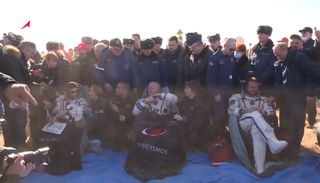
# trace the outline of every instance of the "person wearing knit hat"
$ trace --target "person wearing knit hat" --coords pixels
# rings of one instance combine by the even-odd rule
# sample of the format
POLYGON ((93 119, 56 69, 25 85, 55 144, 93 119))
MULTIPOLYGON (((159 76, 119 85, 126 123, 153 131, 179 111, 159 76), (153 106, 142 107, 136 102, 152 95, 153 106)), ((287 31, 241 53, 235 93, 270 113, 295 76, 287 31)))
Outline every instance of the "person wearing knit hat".
POLYGON ((9 34, 4 33, 3 36, 3 45, 12 45, 18 47, 20 43, 24 38, 22 36, 15 34, 11 32, 7 33, 9 34))

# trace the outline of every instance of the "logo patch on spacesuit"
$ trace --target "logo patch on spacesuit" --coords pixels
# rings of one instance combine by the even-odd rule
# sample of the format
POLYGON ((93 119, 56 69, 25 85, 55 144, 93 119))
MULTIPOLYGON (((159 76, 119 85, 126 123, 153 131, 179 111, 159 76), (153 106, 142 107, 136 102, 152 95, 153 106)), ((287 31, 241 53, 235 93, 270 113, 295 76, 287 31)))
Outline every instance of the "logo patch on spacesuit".
POLYGON ((236 100, 232 99, 231 101, 230 99, 229 105, 231 105, 235 104, 236 100))

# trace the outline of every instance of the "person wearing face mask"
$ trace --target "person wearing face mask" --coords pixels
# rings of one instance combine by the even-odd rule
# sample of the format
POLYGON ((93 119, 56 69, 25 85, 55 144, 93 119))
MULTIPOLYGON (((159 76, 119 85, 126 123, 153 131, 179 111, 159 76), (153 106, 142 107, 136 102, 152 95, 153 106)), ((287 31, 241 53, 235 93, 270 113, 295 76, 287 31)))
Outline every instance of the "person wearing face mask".
POLYGON ((207 85, 210 95, 213 100, 213 120, 215 124, 222 128, 225 128, 225 122, 227 118, 227 114, 228 98, 232 95, 235 83, 237 77, 234 71, 236 60, 235 60, 233 51, 235 50, 236 46, 236 40, 232 38, 227 38, 224 42, 223 48, 214 53, 210 58, 208 66, 207 75, 207 85))
POLYGON ((236 59, 235 68, 235 72, 238 77, 236 83, 237 87, 236 88, 238 91, 241 87, 241 84, 249 77, 248 72, 247 72, 249 68, 249 61, 248 57, 246 53, 247 52, 246 47, 244 44, 238 44, 234 53, 234 58, 236 59))

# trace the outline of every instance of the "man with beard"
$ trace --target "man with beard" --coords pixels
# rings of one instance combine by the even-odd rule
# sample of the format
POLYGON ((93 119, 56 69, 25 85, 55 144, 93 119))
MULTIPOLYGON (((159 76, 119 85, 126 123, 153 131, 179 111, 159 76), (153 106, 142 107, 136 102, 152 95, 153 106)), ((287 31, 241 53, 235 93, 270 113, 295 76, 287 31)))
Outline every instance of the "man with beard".
POLYGON ((244 131, 246 133, 250 133, 252 137, 253 143, 253 152, 255 163, 256 172, 259 174, 263 173, 265 170, 265 158, 267 150, 267 144, 272 154, 276 154, 282 151, 286 147, 288 143, 285 141, 279 141, 276 137, 273 129, 266 120, 275 115, 275 112, 271 105, 267 104, 267 98, 260 95, 260 83, 254 78, 252 77, 248 79, 243 93, 240 93, 232 95, 229 100, 229 107, 228 111, 229 115, 234 115, 238 117, 240 126, 244 131))

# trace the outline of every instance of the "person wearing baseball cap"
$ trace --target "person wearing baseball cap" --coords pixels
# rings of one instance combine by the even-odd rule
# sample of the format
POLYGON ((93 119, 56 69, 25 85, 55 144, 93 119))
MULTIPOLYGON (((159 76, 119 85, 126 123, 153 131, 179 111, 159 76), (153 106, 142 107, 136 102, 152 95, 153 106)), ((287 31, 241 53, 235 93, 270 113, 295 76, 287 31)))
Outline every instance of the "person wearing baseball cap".
POLYGON ((146 39, 141 41, 140 42, 141 50, 141 54, 138 58, 138 65, 140 72, 142 84, 142 90, 146 87, 147 87, 150 82, 154 81, 159 82, 161 86, 164 90, 168 91, 168 75, 167 66, 165 61, 162 56, 161 56, 153 50, 155 42, 151 39, 146 39))
POLYGON ((312 39, 312 35, 313 31, 311 27, 305 27, 302 29, 298 31, 301 33, 303 42, 304 42, 303 47, 304 45, 304 49, 312 49, 314 46, 315 42, 316 41, 312 39))
POLYGON ((279 40, 278 41, 278 42, 282 42, 287 44, 288 46, 289 41, 287 37, 284 37, 279 40))
POLYGON ((98 82, 99 83, 104 86, 104 87, 109 93, 113 91, 116 87, 119 81, 123 81, 129 84, 133 89, 134 94, 137 95, 137 90, 140 85, 140 77, 137 65, 137 61, 135 55, 134 57, 133 52, 128 49, 124 49, 120 39, 119 38, 115 38, 110 41, 110 45, 109 49, 104 49, 101 54, 99 63, 95 66, 95 75, 98 82))
MULTIPOLYGON (((317 42, 313 39, 312 38, 313 29, 310 27, 305 27, 302 29, 298 31, 302 34, 303 47, 303 51, 311 60, 315 61, 319 61, 319 44, 314 43, 317 42)), ((316 96, 315 98, 316 92, 316 88, 313 88, 313 90, 309 90, 306 102, 307 100, 306 112, 308 115, 307 120, 309 124, 307 127, 313 129, 316 122, 316 117, 317 113, 316 106, 316 96)))

